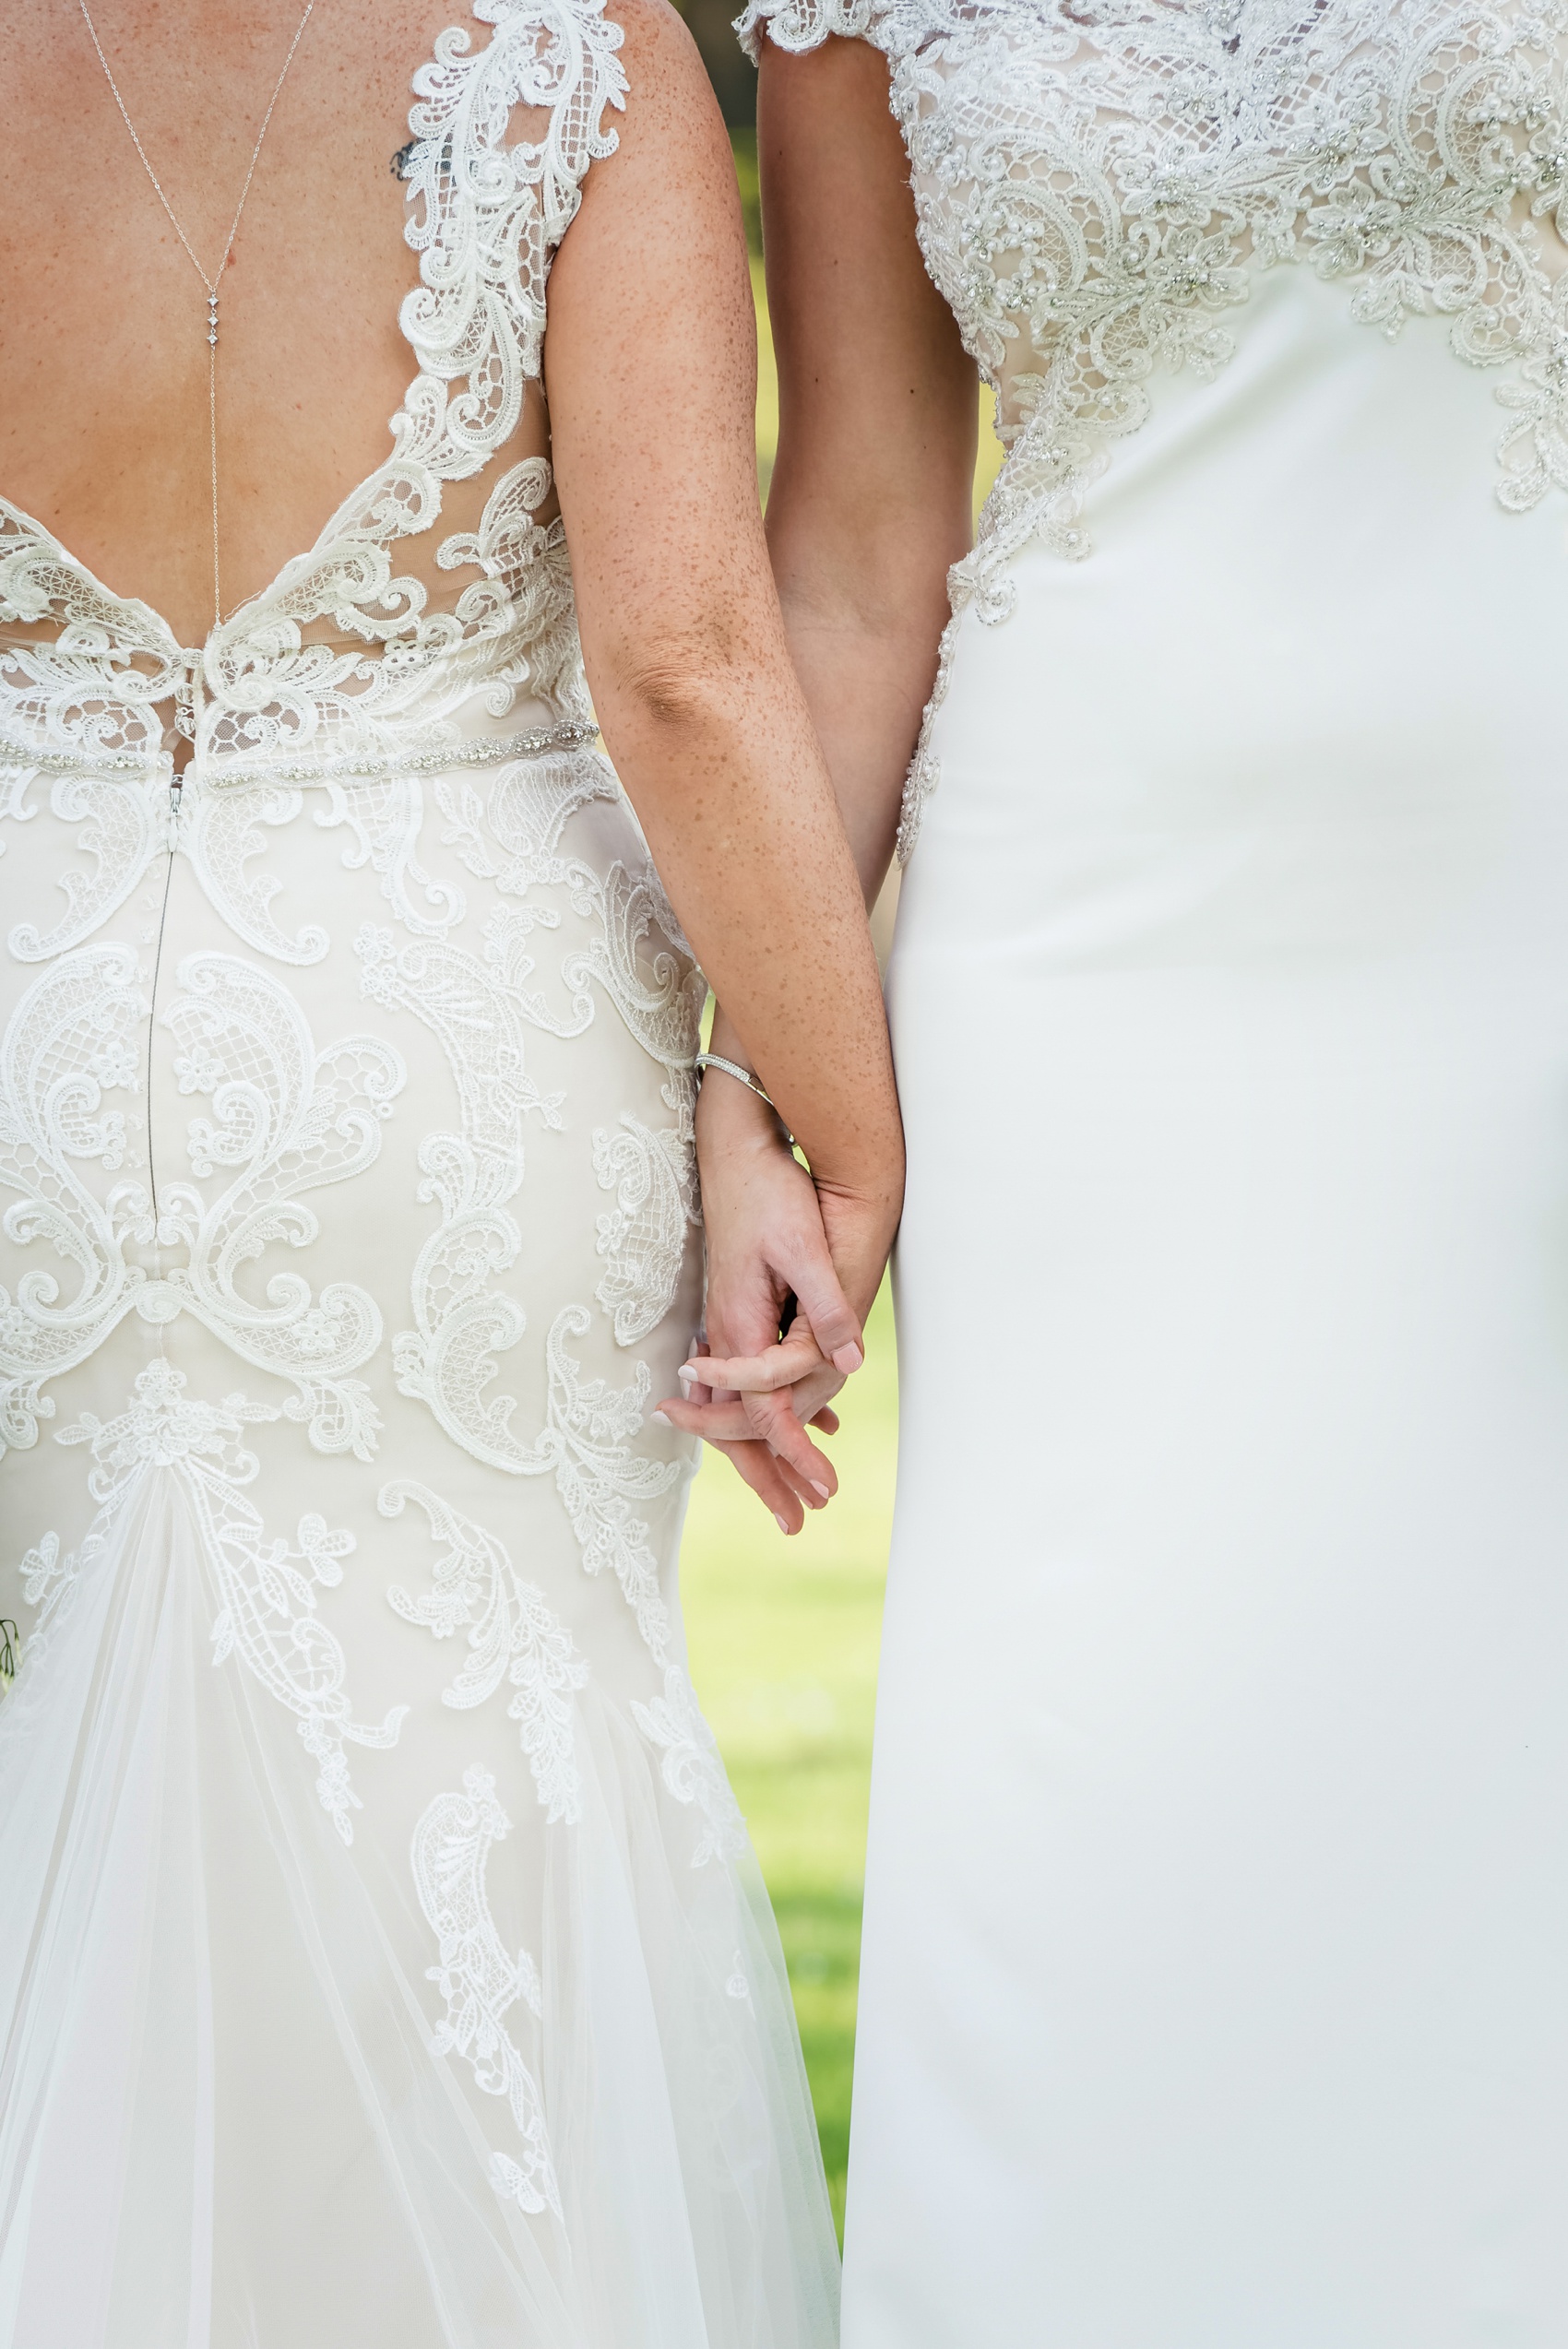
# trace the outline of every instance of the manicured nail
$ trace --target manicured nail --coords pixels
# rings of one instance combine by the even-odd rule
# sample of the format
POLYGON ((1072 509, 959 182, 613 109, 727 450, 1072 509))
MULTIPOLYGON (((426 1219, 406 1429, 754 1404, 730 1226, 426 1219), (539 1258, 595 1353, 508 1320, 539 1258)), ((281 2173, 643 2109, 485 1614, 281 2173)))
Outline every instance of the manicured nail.
POLYGON ((826 1501, 832 1497, 830 1488, 825 1483, 814 1479, 808 1479, 814 1490, 826 1501))
POLYGON ((851 1343, 838 1349, 832 1358, 836 1369, 845 1375, 853 1374, 862 1367, 864 1358, 862 1349, 857 1345, 851 1343))
POLYGON ((668 1428, 674 1424, 661 1409, 655 1409, 649 1416, 655 1424, 668 1428))
POLYGON ((776 1522, 781 1533, 788 1536, 790 1529, 788 1522, 782 1513, 775 1513, 776 1522))
POLYGON ((698 1372, 692 1363, 684 1363, 678 1367, 677 1376, 683 1384, 697 1380, 698 1372))

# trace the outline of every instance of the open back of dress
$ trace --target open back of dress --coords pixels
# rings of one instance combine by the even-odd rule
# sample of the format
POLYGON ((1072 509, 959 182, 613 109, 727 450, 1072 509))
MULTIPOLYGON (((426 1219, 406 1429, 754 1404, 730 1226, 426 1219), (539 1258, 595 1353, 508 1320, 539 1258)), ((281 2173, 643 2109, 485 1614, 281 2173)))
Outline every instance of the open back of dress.
POLYGON ((614 774, 595 744, 539 387, 549 266, 626 94, 616 29, 594 0, 486 0, 487 41, 454 29, 415 78, 408 231, 422 277, 401 318, 417 363, 384 463, 273 584, 191 649, 147 605, 113 596, 29 516, 0 499, 0 1614, 23 1622, 21 1673, 0 1704, 0 2322, 5 2349, 815 2349, 832 2337, 836 2257, 786 1982, 744 1831, 686 1674, 673 1572, 689 1447, 646 1418, 688 1349, 700 1299, 691 1067, 702 988, 614 774))

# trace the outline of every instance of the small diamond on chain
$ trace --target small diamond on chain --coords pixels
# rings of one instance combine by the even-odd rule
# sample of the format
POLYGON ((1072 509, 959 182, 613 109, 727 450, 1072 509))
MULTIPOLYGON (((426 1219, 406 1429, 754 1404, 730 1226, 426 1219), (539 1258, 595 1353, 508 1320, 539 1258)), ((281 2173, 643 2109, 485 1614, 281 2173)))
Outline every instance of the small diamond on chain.
POLYGON ((231 256, 261 150, 285 80, 316 2, 307 0, 261 123, 215 279, 208 279, 156 174, 128 112, 94 26, 87 0, 78 0, 81 15, 118 111, 160 204, 206 291, 208 306, 207 338, 209 348, 208 380, 208 435, 212 526, 214 629, 221 625, 217 373, 218 314, 221 279, 231 256))

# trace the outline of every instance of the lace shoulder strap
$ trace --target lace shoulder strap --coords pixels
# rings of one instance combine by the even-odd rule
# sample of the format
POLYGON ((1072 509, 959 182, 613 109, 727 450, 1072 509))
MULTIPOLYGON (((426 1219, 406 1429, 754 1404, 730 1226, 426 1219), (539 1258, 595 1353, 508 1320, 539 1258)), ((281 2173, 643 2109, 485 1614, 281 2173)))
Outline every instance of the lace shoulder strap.
POLYGON ((424 378, 467 380, 467 389, 445 403, 437 437, 449 444, 436 469, 454 479, 499 445, 516 425, 523 382, 540 373, 546 287, 552 259, 579 206, 589 163, 614 151, 618 135, 605 125, 606 112, 624 107, 627 81, 618 55, 623 33, 604 14, 604 0, 475 0, 474 16, 495 28, 491 41, 476 53, 467 29, 454 27, 438 37, 434 58, 414 76, 413 147, 407 167, 411 216, 405 234, 421 257, 422 284, 404 303, 399 320, 424 378), (544 113, 542 136, 508 146, 507 130, 517 107, 544 113))
POLYGON ((877 19, 882 12, 875 0, 750 0, 733 26, 742 46, 754 64, 758 63, 763 32, 779 48, 797 54, 810 51, 832 35, 877 41, 877 19))
MULTIPOLYGON (((604 118, 626 101, 621 29, 604 15, 604 0, 474 0, 473 16, 495 29, 481 48, 460 25, 440 34, 432 60, 415 73, 405 237, 420 256, 421 284, 403 301, 398 318, 418 368, 391 422, 392 450, 386 460, 348 495, 311 549, 291 560, 270 587, 215 632, 213 682, 220 691, 236 690, 249 670, 298 648, 301 627, 327 614, 341 631, 373 640, 421 632, 428 594, 420 580, 393 576, 390 552, 398 540, 434 528, 442 508, 442 485, 477 476, 517 427, 527 384, 541 373, 548 279, 553 256, 577 210, 589 164, 614 152, 619 137, 604 118), (518 110, 532 113, 538 136, 510 139, 518 110)), ((437 650, 438 628, 424 649, 437 650)))

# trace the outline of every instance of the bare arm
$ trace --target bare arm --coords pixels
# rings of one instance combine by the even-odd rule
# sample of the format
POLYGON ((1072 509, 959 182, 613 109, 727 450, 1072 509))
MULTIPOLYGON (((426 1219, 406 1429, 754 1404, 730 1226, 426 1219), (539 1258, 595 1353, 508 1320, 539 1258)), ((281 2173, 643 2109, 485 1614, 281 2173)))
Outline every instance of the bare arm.
MULTIPOLYGON (((661 0, 618 0, 630 92, 616 154, 596 164, 552 273, 547 370, 557 489, 571 546, 586 664, 602 730, 681 919, 728 1014, 737 1053, 759 1073, 808 1155, 834 1243, 830 1257, 814 1192, 769 1126, 758 1144, 779 1162, 742 1286, 748 1304, 725 1341, 753 1351, 776 1337, 782 1297, 797 1296, 826 1354, 849 1370, 861 1359, 861 1324, 897 1224, 903 1181, 902 1144, 881 995, 853 860, 788 646, 758 511, 754 462, 754 326, 733 163, 706 76, 683 27, 661 0)), ((745 1418, 738 1463, 789 1531, 832 1489, 833 1471, 802 1428, 788 1393, 759 1397, 745 1418)))
POLYGON ((552 270, 547 363, 554 466, 574 565, 586 664, 603 732, 684 927, 744 1046, 822 1178, 897 1215, 902 1171, 898 1121, 874 958, 833 790, 790 657, 757 510, 754 441, 754 336, 740 210, 728 144, 701 64, 680 19, 659 0, 621 0, 630 93, 616 154, 594 167, 552 270))
POLYGON ((868 905, 874 898, 891 858, 903 781, 932 682, 937 641, 947 616, 945 571, 970 545, 978 384, 951 314, 928 279, 918 245, 907 157, 889 107, 886 61, 865 42, 832 38, 803 57, 765 47, 758 92, 758 133, 769 301, 778 362, 781 430, 767 512, 767 537, 793 656, 831 769, 868 905))
MULTIPOLYGON (((834 38, 803 57, 765 48, 759 88, 759 141, 769 297, 780 377, 780 439, 767 511, 767 536, 793 657, 831 769, 867 904, 873 900, 890 863, 905 775, 932 682, 938 640, 947 616, 946 570, 969 546, 977 413, 977 379, 950 313, 924 272, 902 138, 889 113, 886 62, 866 43, 834 38)), ((787 1177, 769 1164, 756 1103, 729 1092, 704 1102, 703 1164, 725 1169, 714 1234, 714 1294, 726 1306, 733 1287, 743 1287, 756 1255, 741 1235, 764 1224, 787 1177)), ((696 1387, 680 1422, 716 1439, 739 1434, 756 1394, 790 1381, 804 1416, 830 1390, 804 1327, 781 1347, 750 1338, 757 1315, 709 1310, 715 1380, 746 1404, 708 1404, 709 1387, 696 1387)), ((714 1047, 737 1053, 744 1042, 719 1015, 714 1047)))

